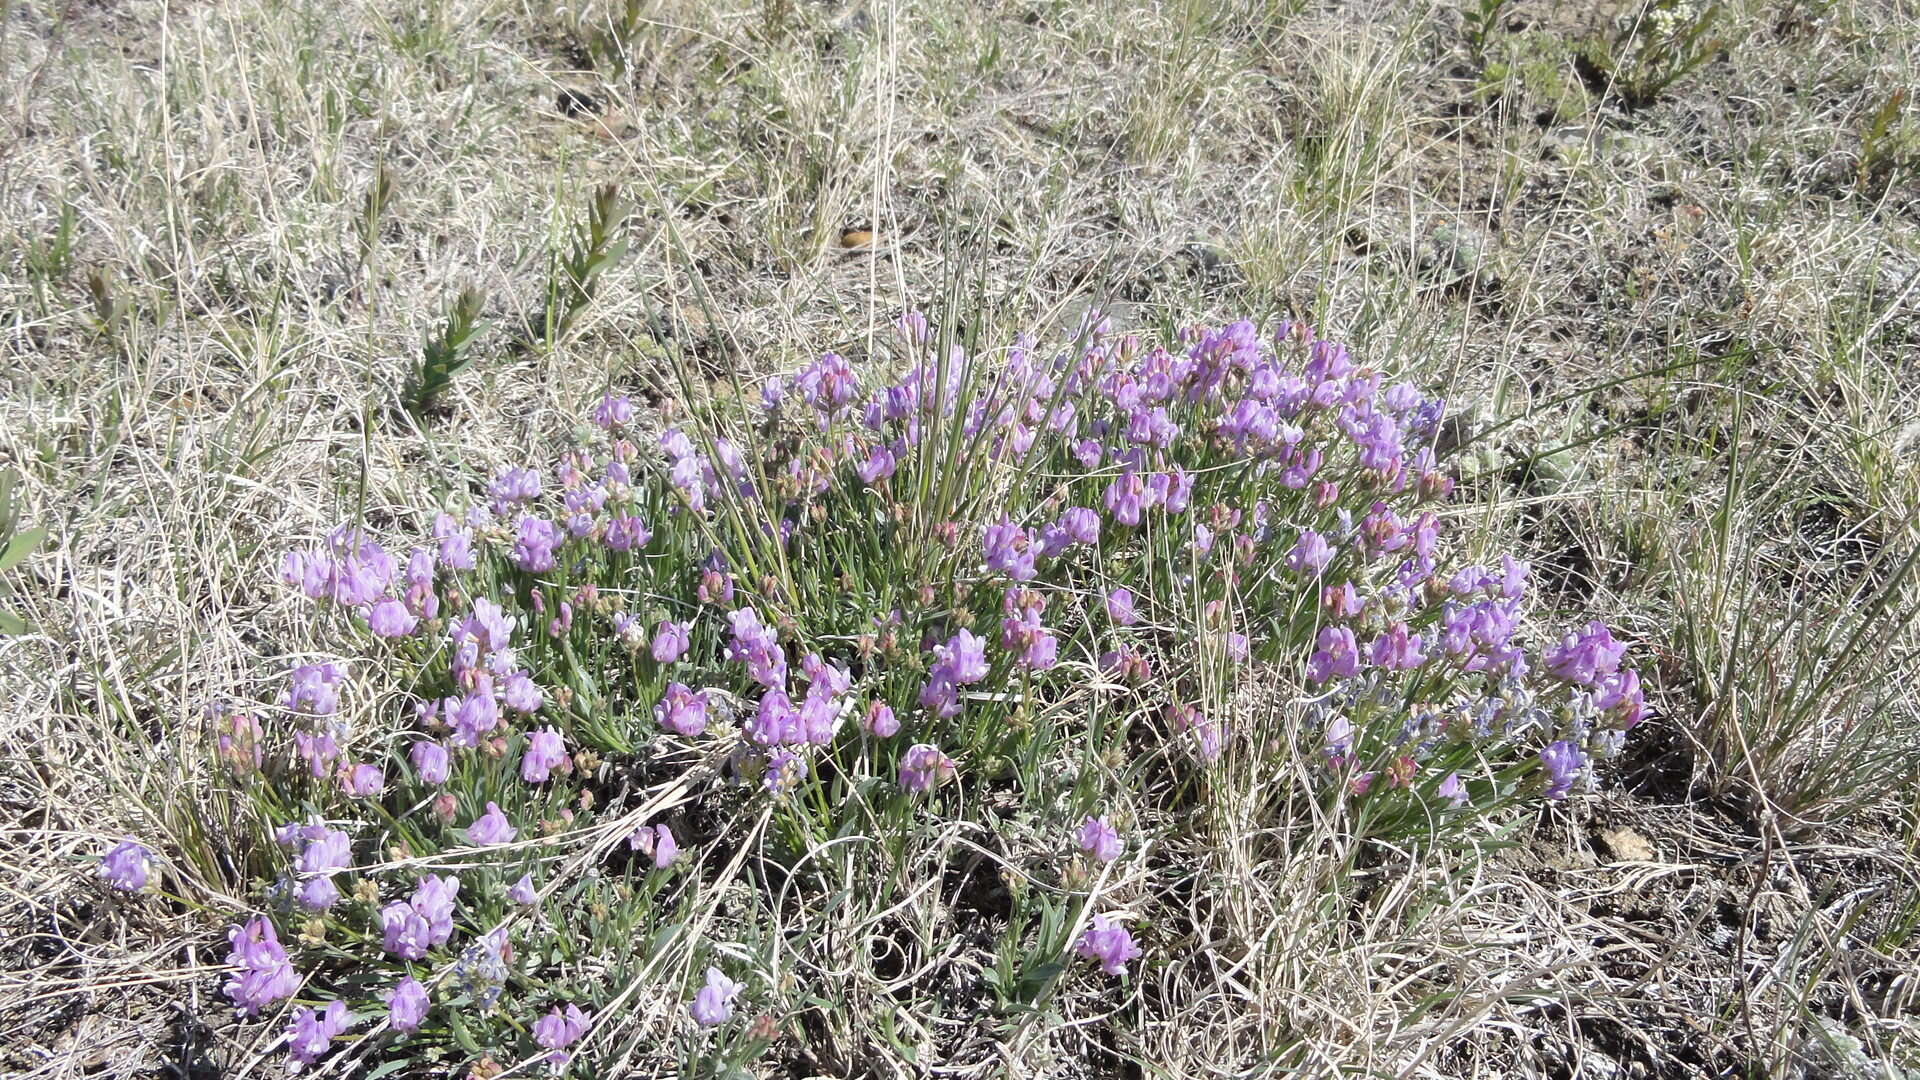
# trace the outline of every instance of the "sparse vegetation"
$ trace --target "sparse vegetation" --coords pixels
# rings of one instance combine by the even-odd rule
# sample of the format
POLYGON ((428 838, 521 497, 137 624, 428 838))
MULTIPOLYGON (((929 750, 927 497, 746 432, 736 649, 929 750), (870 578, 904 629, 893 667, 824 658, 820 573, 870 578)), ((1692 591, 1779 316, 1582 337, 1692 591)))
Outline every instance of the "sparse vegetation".
MULTIPOLYGON (((287 1059, 290 1027, 338 1075, 527 1075, 564 1052, 571 1075, 1219 1075, 1903 1077, 1920 1069, 1920 794, 1914 616, 1920 607, 1920 177, 1914 147, 1920 16, 1911 0, 1561 2, 1151 4, 595 0, 539 10, 464 0, 319 12, 243 0, 197 5, 0 3, 0 473, 19 476, 0 536, 1 771, 0 1074, 260 1075, 287 1059), (904 376, 898 317, 929 310, 932 360, 964 347, 984 395, 1026 331, 1035 357, 1084 356, 1088 308, 1180 355, 1182 327, 1304 323, 1364 364, 1449 402, 1432 439, 1442 562, 1532 567, 1518 639, 1538 654, 1594 618, 1625 643, 1649 716, 1563 800, 1541 799, 1546 739, 1487 747, 1456 815, 1434 758, 1389 753, 1386 712, 1360 716, 1367 794, 1335 798, 1281 551, 1216 598, 1191 535, 1155 519, 1038 570, 1055 665, 965 684, 957 718, 921 703, 928 623, 863 656, 868 615, 968 620, 1003 667, 1004 576, 980 546, 987 524, 1042 528, 1105 490, 1046 437, 1016 467, 960 427, 868 484, 835 439, 868 437, 854 417, 761 410, 764 381, 839 355, 864 400, 904 376), (587 420, 608 394, 631 393, 632 511, 655 535, 643 558, 557 534, 555 570, 517 567, 513 535, 475 536, 476 570, 434 571, 438 632, 376 638, 355 603, 312 605, 278 576, 284 554, 341 536, 429 547, 436 511, 490 502, 504 469, 622 452, 587 420), (858 706, 784 800, 759 789, 766 752, 733 753, 762 696, 687 564, 716 551, 792 666, 818 652, 858 706), (444 787, 416 776, 417 701, 458 697, 447 633, 489 595, 523 616, 511 642, 544 700, 499 749, 456 748, 444 787), (713 691, 705 735, 662 734, 652 637, 661 619, 688 622, 690 688, 713 691), (267 921, 303 981, 262 994, 258 1017, 235 1012, 226 928, 267 921), (432 978, 463 964, 471 995, 487 988, 489 929, 513 918, 507 1003, 491 1013, 432 978), (795 541, 771 542, 733 485, 708 493, 701 463, 801 508, 795 541), (286 683, 337 689, 338 761, 315 779, 295 748, 335 732, 286 683), (372 1034, 405 967, 430 993, 419 1030, 372 1034), (1109 632, 1152 655, 1154 678, 1121 694, 1100 671, 1109 632), (429 926, 422 960, 388 950, 380 910, 398 903, 429 926), (451 860, 493 801, 516 840, 451 860), (459 879, 457 926, 432 944, 437 900, 422 876, 459 879), (328 829, 346 834, 351 870, 297 862, 328 829), (315 927, 273 886, 342 891, 315 927), (1244 666, 1207 621, 1212 598, 1250 641, 1244 666), (1114 629, 1100 596, 1129 585, 1143 622, 1114 629), (1196 716, 1235 733, 1220 762, 1204 763, 1196 716), (688 436, 687 483, 655 449, 668 426, 688 436), (262 831, 318 814, 320 832, 284 850, 262 831), (868 699, 894 707, 900 735, 861 734, 868 699), (610 600, 648 628, 645 649, 622 644, 610 600)), ((1212 504, 1243 479, 1197 419, 1172 454, 1212 504)), ((565 532, 567 485, 552 469, 531 512, 565 532)))

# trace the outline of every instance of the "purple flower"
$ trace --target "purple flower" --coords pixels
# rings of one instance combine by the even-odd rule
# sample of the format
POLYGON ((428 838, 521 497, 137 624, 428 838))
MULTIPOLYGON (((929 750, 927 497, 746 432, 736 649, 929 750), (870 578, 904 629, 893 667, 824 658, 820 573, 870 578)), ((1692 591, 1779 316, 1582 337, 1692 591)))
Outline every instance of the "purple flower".
POLYGON ((346 794, 356 797, 371 797, 379 795, 384 788, 385 780, 382 770, 374 765, 362 763, 350 766, 343 767, 340 777, 341 788, 346 794))
POLYGON ((452 723, 455 732, 451 739, 455 745, 470 748, 478 746, 482 736, 490 732, 497 726, 499 719, 498 704, 490 692, 476 692, 467 695, 453 708, 452 723))
POLYGON ((612 551, 625 552, 644 547, 651 540, 651 532, 639 516, 616 514, 609 519, 604 538, 605 545, 612 551))
POLYGON ((344 1003, 336 1000, 319 1009, 302 1009, 294 1014, 287 1035, 290 1058, 297 1065, 311 1065, 326 1053, 331 1041, 349 1026, 353 1019, 348 1013, 344 1003))
POLYGON ((1134 594, 1126 587, 1116 587, 1108 593, 1105 599, 1105 609, 1110 619, 1116 624, 1122 626, 1132 626, 1138 622, 1134 594))
POLYGON ((1446 778, 1436 788, 1437 797, 1448 800, 1450 804, 1457 807, 1469 801, 1469 795, 1465 786, 1457 772, 1450 772, 1446 778))
POLYGON ((227 996, 237 1004, 246 1016, 255 1017, 263 1007, 293 994, 299 988, 300 980, 278 940, 272 923, 263 918, 256 918, 241 926, 230 927, 228 934, 231 950, 226 962, 238 970, 230 976, 223 989, 227 996))
POLYGON ((389 1008, 389 1025, 394 1031, 408 1033, 419 1029, 431 1004, 425 987, 415 978, 408 976, 399 981, 391 991, 387 991, 383 996, 389 1008))
POLYGON ((1050 668, 1057 662, 1057 641, 1049 630, 1040 623, 1041 615, 1039 608, 1030 606, 1019 609, 1016 614, 1002 620, 1002 647, 1016 654, 1017 662, 1029 670, 1038 671, 1050 668))
POLYGON ((909 748, 902 759, 899 771, 899 785, 907 790, 915 792, 924 792, 951 777, 955 770, 955 762, 936 747, 926 744, 917 744, 909 748))
POLYGON ((388 598, 375 602, 368 611, 367 619, 370 630, 374 635, 384 638, 398 638, 412 634, 418 625, 418 620, 400 600, 388 598))
POLYGON ((476 566, 476 560, 471 548, 473 537, 472 530, 460 525, 451 514, 443 512, 436 515, 433 534, 438 544, 438 560, 441 565, 454 570, 471 570, 476 566))
POLYGON ((1580 632, 1567 634, 1559 646, 1547 650, 1543 658, 1549 672, 1570 683, 1591 687, 1603 677, 1617 671, 1626 650, 1626 645, 1615 640, 1606 626, 1598 621, 1592 621, 1580 632))
POLYGON ((983 538, 984 558, 989 569, 1004 573, 1016 581, 1031 580, 1036 574, 1035 562, 1038 551, 1027 531, 1003 519, 1000 523, 986 525, 983 538))
POLYGON ((870 450, 868 456, 856 469, 857 474, 864 485, 871 486, 893 475, 897 468, 897 459, 885 444, 875 444, 870 450))
POLYGON ((340 665, 331 663, 296 666, 291 674, 289 689, 282 699, 281 705, 289 710, 313 716, 327 716, 335 712, 338 706, 340 682, 344 679, 345 671, 340 665))
POLYGON ((603 397, 594 410, 593 418, 596 425, 610 432, 623 427, 632 422, 634 415, 634 408, 630 397, 624 395, 616 396, 610 393, 603 397))
POLYGON ((1095 510, 1085 507, 1068 507, 1061 515, 1056 524, 1075 544, 1092 545, 1097 543, 1100 529, 1100 518, 1095 510))
POLYGON ((1103 972, 1109 975, 1124 975, 1126 962, 1142 955, 1125 927, 1105 916, 1095 916, 1077 943, 1075 951, 1080 956, 1099 961, 1103 972))
POLYGON ((380 914, 386 951, 412 961, 423 958, 429 948, 447 943, 452 933, 455 901, 459 886, 458 879, 452 875, 430 876, 422 878, 409 902, 394 901, 382 908, 380 914))
POLYGON ((450 773, 448 752, 444 746, 431 740, 421 740, 413 743, 408 754, 422 783, 437 785, 446 782, 450 773))
POLYGON ((1077 835, 1078 847, 1101 863, 1113 862, 1123 852, 1123 841, 1106 816, 1096 817, 1087 817, 1077 835))
POLYGON ((492 501, 492 510, 497 515, 503 515, 514 505, 530 502, 539 496, 542 490, 542 481, 537 471, 526 468, 508 468, 497 474, 488 485, 488 493, 492 501))
POLYGON ((532 1036, 537 1044, 551 1051, 546 1057, 547 1064, 557 1067, 566 1065, 571 1058, 564 1050, 585 1035, 590 1015, 583 1012, 575 1005, 568 1004, 564 1012, 557 1006, 533 1024, 532 1036))
POLYGON ((560 529, 552 522, 540 517, 529 515, 521 518, 511 556, 514 565, 528 573, 543 573, 553 570, 556 564, 555 551, 564 538, 560 529))
POLYGON ((508 890, 508 897, 515 903, 523 905, 530 905, 536 902, 537 896, 530 873, 522 875, 508 890))
POLYGON ((864 713, 862 727, 870 734, 879 738, 889 738, 898 732, 900 726, 893 709, 886 703, 877 700, 870 703, 864 713))
POLYGON ((1547 774, 1546 798, 1556 800, 1564 799, 1586 766, 1586 756, 1574 742, 1563 739, 1550 744, 1539 751, 1539 759, 1547 774))
POLYGON ((1330 626, 1321 628, 1316 640, 1317 648, 1309 657, 1307 675, 1311 682, 1322 683, 1333 677, 1351 678, 1357 676, 1359 669, 1358 644, 1351 628, 1330 626))
POLYGON ((775 752, 768 760, 762 783, 764 789, 773 795, 782 795, 795 789, 806 778, 808 771, 805 760, 794 752, 782 749, 775 752))
MULTIPOLYGON (((527 748, 523 756, 520 769, 522 780, 530 784, 545 782, 554 769, 569 770, 570 766, 562 737, 555 727, 549 727, 529 732, 527 748)), ((469 836, 474 835, 470 827, 469 836)), ((510 831, 506 839, 511 839, 510 831)))
POLYGON ((512 841, 517 834, 517 829, 511 825, 496 803, 489 801, 486 805, 486 812, 466 828, 468 842, 477 845, 493 845, 512 841))
POLYGON ((145 888, 152 870, 153 858, 151 851, 127 836, 101 858, 98 874, 115 889, 128 892, 135 892, 145 888))
POLYGON ((694 692, 683 684, 676 682, 668 685, 661 701, 655 705, 654 717, 662 727, 687 737, 694 737, 704 733, 707 722, 707 704, 704 692, 694 692))
POLYGON ((341 894, 330 876, 322 876, 308 880, 302 884, 295 894, 296 901, 302 908, 316 912, 329 910, 340 898, 341 894))
POLYGON ((746 664, 751 677, 768 689, 778 689, 785 684, 788 670, 785 655, 773 630, 762 623, 753 607, 745 607, 729 613, 732 635, 726 652, 728 658, 746 664))
POLYGON ((1307 530, 1301 533, 1297 541, 1285 558, 1286 565, 1295 572, 1304 575, 1319 575, 1331 561, 1334 553, 1332 548, 1320 534, 1312 530, 1307 530))
POLYGON ((1426 662, 1422 635, 1409 633, 1407 625, 1401 621, 1395 621, 1384 634, 1375 639, 1370 648, 1370 660, 1376 666, 1386 670, 1410 670, 1426 662))
POLYGON ((501 682, 501 701, 509 708, 523 715, 529 715, 538 711, 544 703, 544 696, 540 688, 525 671, 516 671, 507 675, 501 682))
POLYGON ((1143 509, 1149 504, 1146 482, 1137 471, 1129 470, 1112 481, 1104 493, 1103 500, 1108 511, 1120 524, 1136 527, 1140 522, 1143 509))
POLYGON ((652 826, 642 826, 628 837, 629 849, 644 853, 651 857, 655 868, 663 869, 672 865, 680 856, 680 849, 669 827, 663 823, 652 826))
POLYGON ((726 1023, 732 1016, 732 1003, 744 986, 728 978, 716 967, 707 968, 705 984, 696 994, 690 1008, 691 1017, 702 1027, 714 1027, 726 1023))
POLYGON ((331 731, 317 733, 295 732, 295 753, 308 764, 310 774, 317 779, 325 776, 332 762, 341 756, 337 744, 331 731))
POLYGON ((690 646, 689 628, 686 624, 665 620, 660 623, 652 640, 651 651, 653 658, 661 664, 668 664, 677 660, 687 652, 690 646))
POLYGON ((961 629, 943 645, 935 646, 935 660, 929 672, 936 678, 957 685, 968 685, 983 680, 988 675, 988 666, 985 657, 985 641, 965 629, 961 629))
POLYGON ((323 827, 319 829, 318 835, 309 839, 295 863, 295 870, 302 874, 328 874, 352 868, 351 842, 349 835, 343 831, 323 827))

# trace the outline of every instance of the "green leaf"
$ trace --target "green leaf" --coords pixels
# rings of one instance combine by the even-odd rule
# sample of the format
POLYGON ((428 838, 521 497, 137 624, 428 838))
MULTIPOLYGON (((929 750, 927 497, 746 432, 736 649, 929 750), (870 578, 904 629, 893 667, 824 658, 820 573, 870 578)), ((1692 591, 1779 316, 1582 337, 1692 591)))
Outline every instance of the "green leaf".
POLYGON ((14 535, 0 554, 0 573, 9 570, 24 560, 47 536, 46 527, 36 527, 14 535))
POLYGON ((29 631, 29 624, 22 618, 5 609, 0 609, 0 636, 17 636, 25 634, 29 631))

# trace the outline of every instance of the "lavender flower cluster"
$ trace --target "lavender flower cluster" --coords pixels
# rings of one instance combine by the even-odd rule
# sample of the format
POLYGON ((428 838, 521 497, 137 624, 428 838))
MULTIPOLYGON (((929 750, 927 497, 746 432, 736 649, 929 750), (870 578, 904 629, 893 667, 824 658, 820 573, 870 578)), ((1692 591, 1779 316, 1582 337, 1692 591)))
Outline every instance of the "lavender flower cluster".
MULTIPOLYGON (((359 942, 359 963, 391 976, 368 1006, 398 1038, 417 1038, 450 996, 525 1016, 518 1025, 552 1068, 565 1069, 593 1022, 573 1001, 515 1001, 540 948, 514 950, 547 925, 531 854, 595 814, 604 758, 638 750, 690 764, 719 749, 732 779, 789 814, 819 813, 826 801, 798 797, 831 777, 878 776, 922 813, 972 766, 1038 737, 1034 707, 1084 690, 1148 706, 1166 769, 1215 770, 1229 756, 1306 755, 1326 800, 1454 815, 1484 814, 1522 797, 1566 798, 1646 713, 1624 646, 1597 622, 1530 651, 1528 566, 1514 559, 1456 567, 1438 514, 1453 485, 1434 450, 1445 403, 1369 369, 1301 324, 1193 328, 1162 348, 1088 320, 1074 346, 1045 358, 1023 337, 997 362, 937 343, 925 319, 911 314, 895 328, 905 376, 865 390, 852 362, 834 353, 765 386, 749 432, 652 413, 610 394, 591 411, 600 435, 568 451, 555 469, 505 468, 470 505, 440 512, 403 556, 352 526, 285 557, 282 579, 365 634, 360 658, 297 665, 274 705, 218 716, 218 757, 263 806, 302 808, 295 821, 269 820, 285 872, 266 891, 270 909, 231 928, 227 994, 247 1017, 301 993, 304 984, 276 930, 304 920, 300 941, 359 942), (394 676, 413 702, 397 744, 366 730, 354 677, 394 676), (1273 719, 1238 710, 1206 687, 1238 684, 1252 665, 1291 696, 1273 719), (405 858, 461 857, 417 875, 380 864, 380 845, 405 858)), ((294 1064, 312 1064, 359 1021, 329 985, 310 986, 319 1003, 292 1013, 285 1039, 294 1064)), ((1144 955, 1121 914, 1095 913, 1091 889, 1076 952, 1113 976, 1144 955)), ((1127 857, 1128 838, 1106 813, 1059 821, 1062 852, 1106 868, 1127 857)), ((684 1000, 696 1028, 721 1027, 748 986, 713 965, 684 1000)), ((660 880, 697 847, 657 821, 634 830, 627 846, 660 880)), ((155 855, 130 838, 105 855, 99 873, 120 890, 148 887, 155 855)))

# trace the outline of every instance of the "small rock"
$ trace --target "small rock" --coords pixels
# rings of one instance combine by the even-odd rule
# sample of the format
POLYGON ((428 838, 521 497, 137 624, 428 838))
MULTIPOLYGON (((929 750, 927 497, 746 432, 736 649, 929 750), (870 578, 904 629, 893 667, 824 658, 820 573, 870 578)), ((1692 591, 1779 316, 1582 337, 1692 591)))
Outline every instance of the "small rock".
POLYGON ((1645 862, 1653 860, 1655 853, 1650 843, 1646 838, 1630 827, 1621 826, 1601 830, 1598 835, 1600 840, 1612 854, 1616 862, 1645 862))

